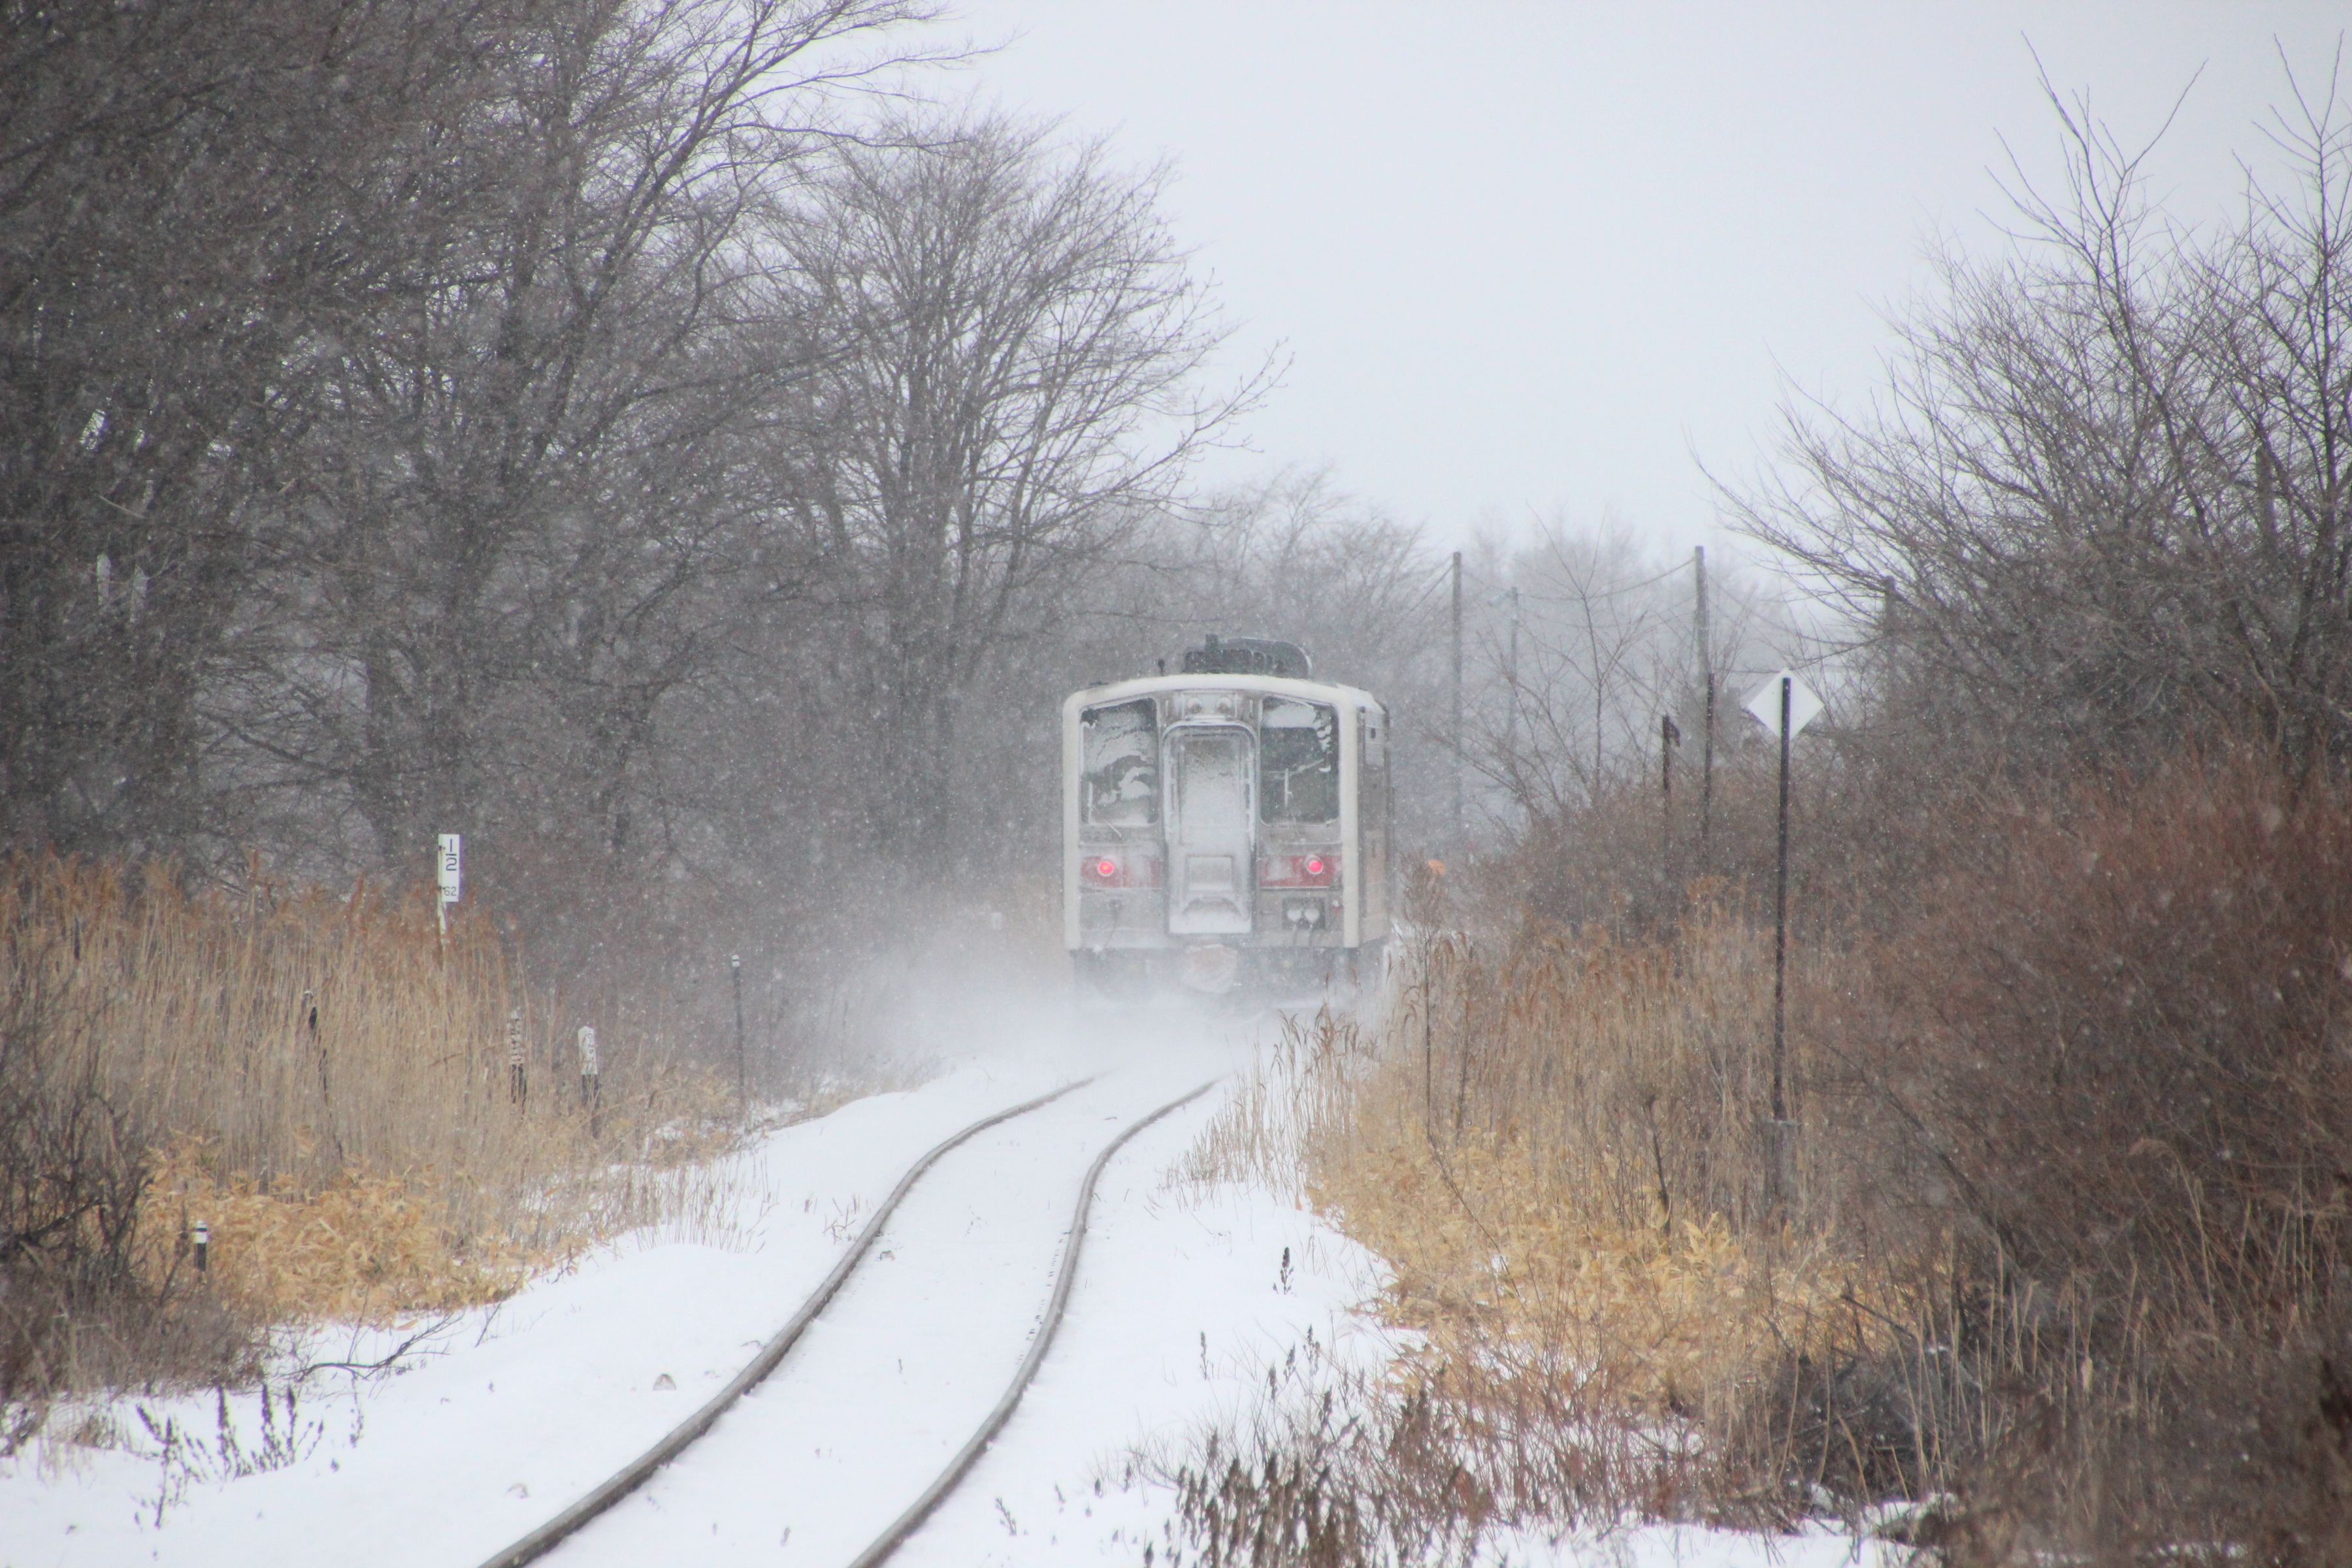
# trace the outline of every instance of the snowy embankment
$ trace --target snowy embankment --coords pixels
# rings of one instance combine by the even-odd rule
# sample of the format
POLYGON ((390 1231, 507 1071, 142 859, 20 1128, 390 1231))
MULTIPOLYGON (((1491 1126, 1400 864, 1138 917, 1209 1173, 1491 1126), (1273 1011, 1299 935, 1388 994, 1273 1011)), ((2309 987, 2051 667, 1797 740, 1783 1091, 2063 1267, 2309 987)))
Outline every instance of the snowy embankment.
MULTIPOLYGON (((333 1563, 468 1568, 550 1516, 667 1431, 735 1373, 821 1279, 900 1173, 932 1143, 979 1117, 1088 1073, 1097 1081, 955 1151, 916 1188, 851 1282, 778 1372, 686 1456, 550 1559, 575 1565, 679 1561, 830 1565, 846 1561, 916 1494, 1001 1393, 1039 1319, 1081 1172, 1119 1128, 1195 1082, 1244 1066, 1253 1046, 1246 1027, 1168 1019, 1103 1044, 1066 1029, 973 1056, 915 1091, 875 1096, 764 1138, 717 1176, 727 1204, 691 1235, 635 1236, 502 1304, 444 1322, 389 1375, 310 1374, 291 1418, 249 1394, 221 1404, 211 1394, 61 1414, 56 1436, 0 1471, 0 1566, 333 1563), (92 1422, 115 1428, 110 1447, 62 1440, 92 1422)), ((896 1560, 914 1566, 1136 1563, 1148 1542, 1164 1553, 1171 1494, 1129 1479, 1133 1450, 1181 1444, 1266 1398, 1267 1371, 1303 1352, 1371 1372, 1393 1347, 1364 1308, 1379 1289, 1378 1261, 1288 1202, 1249 1188, 1171 1186, 1166 1174, 1216 1110, 1214 1094, 1141 1133, 1105 1172, 1068 1318, 1038 1380, 992 1450, 896 1560)), ((1851 1561, 1845 1546, 1639 1530, 1597 1549, 1605 1562, 1851 1561)), ((383 1356, 404 1334, 308 1335, 286 1365, 383 1356)), ((1512 1561, 1576 1563, 1596 1550, 1523 1541, 1512 1561)))

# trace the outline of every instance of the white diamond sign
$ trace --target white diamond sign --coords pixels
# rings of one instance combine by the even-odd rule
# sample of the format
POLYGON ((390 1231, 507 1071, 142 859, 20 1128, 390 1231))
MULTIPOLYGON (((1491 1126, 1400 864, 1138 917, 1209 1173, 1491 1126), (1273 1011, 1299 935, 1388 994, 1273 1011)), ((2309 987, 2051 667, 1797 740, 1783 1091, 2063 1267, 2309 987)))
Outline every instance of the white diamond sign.
POLYGON ((1790 737, 1792 741, 1824 709, 1822 701, 1794 672, 1785 669, 1771 677, 1751 695, 1743 707, 1776 736, 1780 732, 1782 682, 1789 682, 1789 713, 1790 737))

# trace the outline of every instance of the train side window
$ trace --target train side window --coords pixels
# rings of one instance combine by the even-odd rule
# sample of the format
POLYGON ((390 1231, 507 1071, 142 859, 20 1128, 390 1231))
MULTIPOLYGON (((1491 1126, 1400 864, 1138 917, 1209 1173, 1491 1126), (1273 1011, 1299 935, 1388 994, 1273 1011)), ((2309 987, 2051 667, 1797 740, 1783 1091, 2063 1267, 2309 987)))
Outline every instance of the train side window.
POLYGON ((1156 710, 1149 698, 1085 710, 1082 714, 1081 781, 1082 818, 1087 823, 1112 826, 1147 826, 1159 821, 1159 770, 1156 710))
POLYGON ((1260 730, 1260 800, 1265 821, 1326 823, 1338 819, 1339 804, 1337 712, 1331 706, 1281 697, 1267 697, 1262 706, 1260 730))

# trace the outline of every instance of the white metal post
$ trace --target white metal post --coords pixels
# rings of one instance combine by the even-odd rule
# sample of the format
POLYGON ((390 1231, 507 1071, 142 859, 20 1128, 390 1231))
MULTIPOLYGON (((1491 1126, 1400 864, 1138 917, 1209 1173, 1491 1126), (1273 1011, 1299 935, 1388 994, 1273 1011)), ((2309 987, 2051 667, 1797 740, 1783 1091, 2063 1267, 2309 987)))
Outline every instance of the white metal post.
POLYGON ((436 859, 436 879, 438 889, 437 910, 440 932, 446 938, 448 908, 460 900, 462 890, 462 836, 452 833, 439 834, 436 859))

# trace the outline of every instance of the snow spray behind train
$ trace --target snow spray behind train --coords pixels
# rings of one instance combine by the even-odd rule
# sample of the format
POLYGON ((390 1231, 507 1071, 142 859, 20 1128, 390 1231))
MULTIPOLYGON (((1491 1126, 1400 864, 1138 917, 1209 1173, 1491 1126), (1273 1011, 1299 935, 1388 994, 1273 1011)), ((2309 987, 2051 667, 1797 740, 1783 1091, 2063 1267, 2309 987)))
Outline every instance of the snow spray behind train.
POLYGON ((1183 656, 1182 671, 1084 689, 1066 700, 1063 715, 1065 932, 1081 986, 1118 995, 1174 984, 1213 994, 1242 987, 1287 990, 1375 979, 1388 937, 1391 813, 1387 713, 1369 692, 1314 679, 1307 653, 1286 641, 1214 637, 1183 656))

